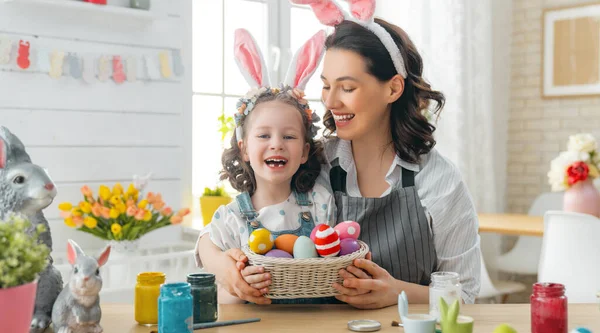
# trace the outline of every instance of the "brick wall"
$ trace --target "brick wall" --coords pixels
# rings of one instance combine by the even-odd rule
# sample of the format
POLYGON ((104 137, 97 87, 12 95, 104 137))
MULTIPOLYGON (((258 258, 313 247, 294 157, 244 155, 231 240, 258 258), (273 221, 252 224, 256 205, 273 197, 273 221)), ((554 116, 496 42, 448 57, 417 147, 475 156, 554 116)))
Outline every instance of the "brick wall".
POLYGON ((511 49, 511 100, 508 129, 507 208, 509 212, 525 213, 537 195, 551 190, 547 178, 550 162, 561 150, 565 150, 569 135, 583 131, 592 133, 600 140, 600 97, 580 97, 553 99, 542 99, 541 86, 542 40, 543 36, 542 25, 543 9, 589 3, 589 0, 513 0, 513 25, 511 49))

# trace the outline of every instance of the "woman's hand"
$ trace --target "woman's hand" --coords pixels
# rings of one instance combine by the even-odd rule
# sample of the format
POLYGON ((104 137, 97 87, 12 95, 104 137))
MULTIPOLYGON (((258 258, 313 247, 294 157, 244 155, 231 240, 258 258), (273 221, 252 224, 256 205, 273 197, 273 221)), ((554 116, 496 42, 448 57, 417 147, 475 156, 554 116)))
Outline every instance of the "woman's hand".
POLYGON ((333 287, 342 294, 335 297, 339 300, 345 302, 357 308, 364 309, 375 309, 397 304, 397 298, 400 290, 398 286, 405 283, 395 279, 385 270, 370 260, 370 255, 365 259, 357 259, 353 262, 354 266, 350 266, 345 270, 339 271, 343 279, 343 287, 335 283, 333 287))

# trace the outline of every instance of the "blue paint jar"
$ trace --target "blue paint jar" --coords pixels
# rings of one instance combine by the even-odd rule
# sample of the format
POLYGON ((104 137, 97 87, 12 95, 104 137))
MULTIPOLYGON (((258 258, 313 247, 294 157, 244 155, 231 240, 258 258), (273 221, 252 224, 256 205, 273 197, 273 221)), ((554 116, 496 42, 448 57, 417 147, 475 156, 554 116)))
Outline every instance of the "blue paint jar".
POLYGON ((187 275, 187 281, 191 286, 191 292, 193 299, 193 323, 215 322, 218 318, 217 287, 215 283, 215 275, 208 273, 194 273, 187 275))
POLYGON ((179 283, 169 283, 161 285, 160 290, 160 295, 158 301, 158 333, 193 333, 193 299, 191 293, 191 287, 189 283, 181 282, 179 283))

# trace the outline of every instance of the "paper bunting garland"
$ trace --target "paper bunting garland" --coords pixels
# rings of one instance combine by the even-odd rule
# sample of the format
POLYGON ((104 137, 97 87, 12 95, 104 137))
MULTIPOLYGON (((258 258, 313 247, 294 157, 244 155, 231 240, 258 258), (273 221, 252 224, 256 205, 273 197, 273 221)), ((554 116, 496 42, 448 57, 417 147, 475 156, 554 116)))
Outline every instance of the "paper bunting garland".
POLYGON ((16 68, 20 70, 47 73, 51 78, 58 79, 65 76, 91 84, 97 81, 104 83, 111 80, 118 84, 126 82, 135 82, 139 80, 164 80, 169 81, 184 75, 184 68, 180 50, 169 50, 156 51, 152 54, 146 54, 137 56, 127 55, 92 54, 86 53, 80 55, 76 52, 59 50, 55 49, 51 51, 46 47, 37 47, 25 39, 13 40, 7 37, 0 36, 0 71, 4 65, 16 68))

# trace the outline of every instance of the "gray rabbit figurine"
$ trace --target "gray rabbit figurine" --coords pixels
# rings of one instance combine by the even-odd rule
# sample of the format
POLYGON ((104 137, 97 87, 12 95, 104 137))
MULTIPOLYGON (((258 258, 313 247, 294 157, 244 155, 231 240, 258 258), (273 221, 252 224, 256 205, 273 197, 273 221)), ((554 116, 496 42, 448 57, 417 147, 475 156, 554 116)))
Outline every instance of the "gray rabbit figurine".
MULTIPOLYGON (((5 127, 0 126, 0 219, 11 213, 20 214, 28 218, 32 223, 32 232, 34 227, 40 224, 45 225, 46 231, 39 237, 52 251, 52 242, 49 224, 41 211, 51 204, 57 193, 56 187, 45 170, 32 162, 21 141, 5 127)), ((61 274, 53 265, 53 260, 50 255, 48 259, 49 264, 39 277, 34 312, 30 329, 32 333, 42 332, 50 325, 52 307, 63 286, 61 274)))
POLYGON ((99 269, 102 266, 107 262, 110 254, 110 246, 106 247, 97 258, 87 256, 75 242, 69 238, 67 248, 67 257, 69 262, 73 267, 70 279, 61 292, 54 304, 52 312, 52 320, 55 333, 101 333, 103 330, 99 323, 101 318, 101 311, 99 297, 99 293, 102 287, 102 280, 99 269))

